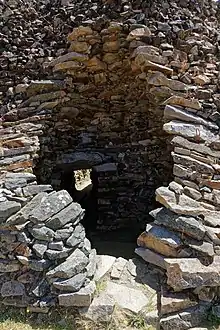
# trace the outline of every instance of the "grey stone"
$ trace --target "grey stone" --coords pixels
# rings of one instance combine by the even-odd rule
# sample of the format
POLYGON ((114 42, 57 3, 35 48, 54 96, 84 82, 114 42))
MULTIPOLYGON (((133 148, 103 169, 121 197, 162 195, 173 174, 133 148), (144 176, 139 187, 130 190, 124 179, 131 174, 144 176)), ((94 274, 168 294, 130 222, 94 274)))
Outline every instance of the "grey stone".
POLYGON ((83 285, 86 279, 86 273, 80 273, 69 279, 64 281, 59 279, 59 280, 53 282, 53 286, 58 289, 62 291, 75 292, 79 290, 83 285))
POLYGON ((18 271, 20 268, 20 263, 16 261, 8 260, 4 259, 0 259, 0 272, 3 273, 9 273, 18 271))
POLYGON ((89 260, 85 255, 83 252, 78 249, 76 249, 65 261, 53 269, 49 271, 46 275, 48 277, 57 277, 67 279, 83 271, 87 265, 89 261, 89 260))
POLYGON ((97 269, 95 275, 95 280, 98 281, 102 278, 109 272, 113 265, 116 259, 115 257, 106 255, 97 255, 97 269))
POLYGON ((49 248, 49 249, 53 250, 62 251, 64 247, 63 241, 53 241, 55 242, 50 242, 48 246, 49 248))
POLYGON ((38 257, 43 258, 45 252, 46 252, 48 244, 47 241, 35 241, 35 243, 34 243, 32 248, 34 252, 35 252, 38 257))
POLYGON ((125 266, 127 262, 127 260, 121 257, 119 257, 115 262, 113 265, 111 273, 111 278, 114 279, 120 279, 121 276, 125 266))
POLYGON ((49 192, 53 190, 52 186, 50 185, 31 185, 27 186, 23 188, 23 192, 24 196, 28 197, 29 196, 37 195, 38 193, 45 192, 49 192))
POLYGON ((36 180, 36 176, 34 174, 25 172, 20 172, 16 173, 7 173, 4 180, 4 184, 7 189, 16 189, 16 188, 25 186, 29 182, 35 181, 36 180))
POLYGON ((78 246, 88 258, 89 254, 90 256, 91 248, 91 242, 85 237, 84 239, 78 246))
POLYGON ((55 232, 51 229, 46 227, 39 224, 40 225, 36 225, 29 229, 29 231, 31 234, 35 239, 49 242, 52 241, 55 235, 55 232))
POLYGON ((20 210, 21 206, 21 204, 17 202, 11 201, 0 202, 0 223, 2 223, 6 221, 9 217, 20 210))
POLYGON ((199 241, 187 239, 185 239, 184 242, 186 244, 191 248, 196 251, 198 255, 200 255, 204 256, 213 257, 215 253, 214 251, 213 244, 212 244, 208 242, 199 241))
POLYGON ((179 231, 199 240, 201 240, 204 238, 206 231, 205 227, 195 218, 191 216, 183 215, 178 215, 169 210, 165 208, 159 208, 150 212, 150 215, 154 217, 155 221, 156 224, 166 226, 169 228, 179 231))
POLYGON ((95 292, 96 288, 95 282, 91 281, 87 286, 79 290, 78 292, 74 293, 60 294, 58 297, 60 307, 61 306, 67 306, 65 307, 71 306, 82 307, 86 307, 90 305, 95 292))
POLYGON ((53 216, 52 218, 47 221, 46 225, 54 230, 60 229, 61 228, 66 224, 70 222, 74 223, 75 224, 76 223, 78 218, 83 214, 84 214, 84 211, 78 203, 72 203, 69 205, 61 211, 53 216))
POLYGON ((73 231, 74 230, 72 226, 68 228, 66 228, 60 229, 55 232, 55 239, 58 240, 64 240, 69 238, 73 231))
POLYGON ((94 298, 91 304, 88 308, 83 308, 79 310, 80 313, 82 317, 91 320, 95 322, 110 322, 115 306, 115 301, 114 299, 111 295, 104 293, 99 296, 94 298))
POLYGON ((55 260, 64 258, 68 257, 68 256, 73 249, 64 247, 62 251, 60 251, 48 249, 46 252, 47 257, 51 260, 55 260))
POLYGON ((201 142, 203 142, 207 140, 212 140, 217 139, 218 136, 205 127, 201 125, 194 124, 188 123, 184 123, 180 121, 174 121, 174 120, 167 123, 166 122, 163 126, 164 131, 168 133, 168 134, 177 135, 184 137, 187 139, 192 139, 197 142, 198 138, 199 138, 201 142))
POLYGON ((41 280, 37 283, 35 287, 32 291, 33 294, 37 297, 42 297, 46 295, 46 294, 50 292, 50 286, 48 282, 47 283, 46 279, 43 279, 41 280))
POLYGON ((203 304, 190 308, 178 314, 166 317, 161 319, 160 322, 160 327, 165 330, 169 330, 178 329, 186 330, 192 327, 193 327, 204 324, 207 318, 207 316, 209 305, 201 305, 203 304))
POLYGON ((89 255, 89 262, 87 266, 86 267, 87 276, 88 278, 92 278, 94 276, 96 269, 97 265, 96 260, 96 250, 94 249, 92 249, 89 255))
POLYGON ((85 236, 85 231, 82 225, 80 224, 78 224, 75 228, 73 232, 69 238, 68 238, 66 242, 67 246, 74 247, 84 240, 85 236))
POLYGON ((135 249, 135 253, 144 259, 146 262, 151 263, 161 268, 166 269, 166 265, 164 257, 161 255, 148 249, 140 247, 135 249))
POLYGON ((171 120, 173 119, 188 122, 192 122, 198 124, 200 124, 206 126, 211 129, 218 130, 218 126, 213 123, 209 121, 205 120, 197 115, 195 115, 191 113, 184 109, 182 109, 179 107, 170 105, 166 105, 165 107, 164 114, 165 119, 171 120))
POLYGON ((61 190, 61 191, 50 194, 45 198, 41 201, 41 203, 32 210, 29 215, 29 219, 34 222, 37 223, 46 221, 48 219, 63 209, 67 206, 72 202, 72 198, 71 197, 65 190, 61 190))
POLYGON ((22 224, 26 223, 29 219, 29 215, 33 210, 37 206, 47 197, 47 193, 41 193, 37 195, 27 204, 18 212, 7 220, 7 224, 11 225, 16 224, 22 224))
POLYGON ((199 303, 195 300, 192 300, 190 299, 188 294, 180 293, 176 293, 168 292, 163 290, 161 296, 161 303, 160 314, 163 315, 174 313, 185 309, 196 305, 199 303))
POLYGON ((1 288, 1 295, 2 297, 19 296, 23 296, 25 293, 25 288, 24 284, 20 283, 17 281, 6 281, 8 282, 4 282, 1 288))
POLYGON ((24 232, 18 232, 17 236, 17 240, 20 242, 28 244, 32 241, 30 240, 32 239, 28 238, 27 234, 23 231, 24 232))
POLYGON ((128 310, 134 313, 139 313, 149 302, 148 298, 147 298, 141 290, 135 289, 129 287, 124 285, 118 284, 109 281, 108 280, 107 285, 105 292, 112 297, 115 301, 117 305, 123 309, 128 310))
POLYGON ((41 260, 37 260, 31 259, 33 260, 29 260, 29 265, 30 269, 35 270, 33 271, 41 272, 47 270, 51 265, 51 261, 43 259, 41 260))

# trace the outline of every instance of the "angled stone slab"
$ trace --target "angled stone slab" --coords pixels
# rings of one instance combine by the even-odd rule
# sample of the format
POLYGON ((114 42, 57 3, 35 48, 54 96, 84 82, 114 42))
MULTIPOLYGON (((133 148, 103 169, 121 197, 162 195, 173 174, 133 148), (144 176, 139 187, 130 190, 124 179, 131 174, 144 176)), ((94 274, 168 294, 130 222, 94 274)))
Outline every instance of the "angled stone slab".
POLYGON ((202 125, 187 123, 182 122, 182 121, 173 120, 169 122, 164 124, 163 127, 164 131, 168 133, 169 134, 175 135, 179 135, 183 137, 193 139, 194 141, 201 142, 215 140, 218 138, 218 134, 215 134, 207 128, 202 125))
POLYGON ((191 99, 187 99, 183 97, 177 96, 174 95, 167 99, 163 104, 165 105, 169 104, 170 105, 176 105, 185 107, 190 108, 197 110, 198 110, 202 109, 202 105, 200 104, 199 100, 190 98, 191 99))
POLYGON ((167 272, 167 284, 171 286, 175 291, 180 291, 186 289, 199 287, 204 286, 220 286, 220 256, 215 256, 211 265, 205 266, 196 258, 190 258, 170 259, 166 258, 165 261, 167 272))
POLYGON ((17 202, 13 201, 2 201, 4 202, 0 202, 0 223, 2 223, 6 221, 10 216, 20 210, 21 206, 21 204, 17 202))
POLYGON ((203 125, 211 129, 218 131, 218 126, 213 123, 202 118, 197 115, 193 115, 195 114, 189 112, 185 109, 180 109, 182 108, 171 105, 166 105, 164 111, 164 118, 170 120, 179 120, 184 122, 188 122, 195 123, 201 125, 203 125))
POLYGON ((72 222, 75 224, 76 224, 78 219, 80 220, 81 219, 80 216, 82 216, 84 214, 84 210, 81 208, 80 204, 76 203, 72 203, 70 204, 62 210, 49 219, 46 223, 46 226, 54 230, 60 229, 60 228, 64 227, 67 223, 72 222))
POLYGON ((149 300, 144 294, 141 290, 134 289, 123 285, 108 281, 107 286, 105 292, 114 299, 117 305, 123 309, 128 310, 129 310, 134 313, 137 313, 141 311, 149 302, 149 300))
POLYGON ((152 250, 140 247, 135 249, 135 253, 141 257, 141 258, 147 262, 155 265, 166 270, 167 267, 164 256, 161 255, 157 253, 152 251, 152 250))
POLYGON ((40 205, 36 206, 29 215, 29 220, 35 223, 42 222, 46 221, 48 219, 63 209, 67 206, 72 202, 72 199, 68 192, 64 190, 60 190, 62 191, 52 193, 47 196, 46 198, 41 201, 40 205))
POLYGON ((174 313, 185 309, 196 305, 199 303, 195 300, 191 300, 188 294, 180 293, 174 293, 166 291, 162 291, 161 297, 161 301, 160 314, 163 315, 174 313))
POLYGON ((138 246, 151 249, 165 256, 170 257, 177 257, 178 253, 178 249, 183 245, 180 238, 174 233, 163 227, 155 225, 150 225, 150 224, 146 226, 146 231, 141 234, 138 238, 137 240, 137 244, 138 246))
POLYGON ((96 289, 96 286, 94 281, 92 281, 85 287, 84 287, 77 292, 73 293, 60 294, 58 297, 59 305, 61 306, 70 307, 68 306, 82 307, 86 307, 90 306, 91 303, 96 289))
POLYGON ((47 198, 48 194, 46 193, 40 193, 37 195, 27 204, 18 212, 14 215, 7 219, 7 224, 10 225, 18 225, 25 224, 27 221, 28 223, 30 213, 35 209, 35 207, 39 206, 40 203, 47 198))
POLYGON ((83 252, 78 249, 76 249, 65 261, 53 269, 48 272, 47 272, 46 276, 49 278, 53 277, 56 278, 68 279, 78 274, 84 270, 87 265, 89 261, 89 260, 85 255, 83 252))
POLYGON ((115 257, 107 255, 97 255, 97 259, 96 257, 97 263, 97 267, 94 278, 97 282, 98 281, 102 278, 109 272, 113 265, 116 259, 115 257))
POLYGON ((150 214, 155 220, 155 221, 158 225, 162 225, 180 232, 187 234, 187 235, 197 239, 198 240, 203 240, 204 236, 205 236, 206 230, 205 226, 198 220, 194 217, 185 215, 179 215, 165 208, 159 208, 150 212, 150 214))
POLYGON ((198 215, 203 214, 204 211, 207 211, 200 203, 187 196, 184 194, 179 195, 170 190, 166 187, 161 187, 157 189, 156 190, 156 200, 167 208, 174 212, 178 214, 191 215, 198 215))
POLYGON ((177 154, 177 153, 172 152, 171 154, 173 158, 174 162, 174 163, 182 165, 190 168, 194 167, 195 170, 200 173, 211 174, 215 173, 214 172, 214 168, 211 165, 207 164, 189 156, 177 154))

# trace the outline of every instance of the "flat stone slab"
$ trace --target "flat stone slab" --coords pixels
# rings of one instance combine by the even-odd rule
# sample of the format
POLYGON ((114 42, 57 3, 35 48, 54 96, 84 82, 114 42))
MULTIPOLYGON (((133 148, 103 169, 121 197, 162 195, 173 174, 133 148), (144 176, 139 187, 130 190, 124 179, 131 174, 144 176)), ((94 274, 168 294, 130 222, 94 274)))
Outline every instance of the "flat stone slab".
POLYGON ((97 255, 97 267, 94 278, 96 282, 97 281, 98 281, 102 278, 109 272, 113 265, 116 259, 115 257, 106 255, 97 255))
POLYGON ((77 292, 73 293, 60 294, 58 297, 60 307, 61 306, 70 307, 70 306, 81 307, 86 307, 90 306, 91 302, 95 292, 96 288, 95 282, 92 281, 85 287, 81 289, 77 292))
POLYGON ((54 230, 60 229, 68 223, 71 222, 76 222, 80 215, 84 213, 84 211, 78 203, 72 203, 66 207, 58 213, 51 217, 52 218, 48 220, 46 224, 47 226, 48 227, 54 230))
POLYGON ((162 292, 161 297, 161 303, 160 314, 163 315, 172 313, 177 312, 196 305, 199 303, 196 301, 191 300, 187 294, 181 293, 162 292))
POLYGON ((40 205, 36 206, 29 215, 29 220, 30 220, 36 223, 43 222, 45 221, 63 209, 67 206, 72 202, 72 199, 68 192, 64 190, 62 190, 58 192, 54 192, 50 194, 44 199, 42 200, 40 205))
POLYGON ((127 260, 121 257, 119 257, 115 262, 113 265, 111 273, 111 278, 114 279, 120 279, 121 276, 124 268, 127 263, 127 260))
POLYGON ((65 261, 53 269, 49 271, 46 275, 48 277, 60 278, 67 279, 76 275, 83 271, 87 265, 89 261, 89 260, 85 255, 83 252, 78 249, 76 249, 65 261))
POLYGON ((21 204, 17 202, 13 201, 5 201, 0 203, 0 223, 2 223, 6 221, 10 216, 20 210, 21 206, 21 204))
POLYGON ((175 291, 180 291, 184 289, 193 288, 204 286, 211 286, 211 287, 220 285, 220 256, 214 256, 213 263, 208 266, 203 265, 197 258, 191 258, 169 259, 165 259, 165 262, 167 270, 167 284, 171 286, 175 291))
POLYGON ((115 301, 112 296, 105 293, 104 293, 99 296, 94 298, 91 304, 88 308, 84 308, 80 310, 79 311, 82 316, 87 319, 89 319, 95 322, 109 322, 111 318, 114 311, 115 303, 115 301))
POLYGON ((165 208, 159 208, 150 212, 150 215, 155 219, 155 223, 159 225, 162 225, 188 235, 189 236, 198 240, 203 240, 204 236, 205 236, 206 230, 205 226, 196 219, 195 217, 187 215, 179 215, 165 208))
POLYGON ((108 281, 105 293, 112 297, 115 301, 117 305, 123 309, 129 310, 134 313, 138 313, 139 312, 149 303, 149 299, 146 297, 142 291, 136 289, 130 288, 126 286, 118 284, 108 281))

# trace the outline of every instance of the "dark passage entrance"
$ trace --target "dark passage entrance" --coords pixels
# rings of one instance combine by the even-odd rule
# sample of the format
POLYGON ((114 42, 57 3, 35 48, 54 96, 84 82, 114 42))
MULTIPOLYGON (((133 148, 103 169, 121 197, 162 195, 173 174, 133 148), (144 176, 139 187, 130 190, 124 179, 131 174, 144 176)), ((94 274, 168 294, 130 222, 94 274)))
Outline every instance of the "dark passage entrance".
POLYGON ((85 216, 82 223, 86 230, 87 236, 90 236, 90 233, 96 230, 98 214, 97 199, 98 182, 97 173, 93 169, 89 168, 78 168, 74 167, 74 169, 63 170, 61 176, 61 189, 67 190, 73 199, 73 201, 79 203, 85 211, 85 216))

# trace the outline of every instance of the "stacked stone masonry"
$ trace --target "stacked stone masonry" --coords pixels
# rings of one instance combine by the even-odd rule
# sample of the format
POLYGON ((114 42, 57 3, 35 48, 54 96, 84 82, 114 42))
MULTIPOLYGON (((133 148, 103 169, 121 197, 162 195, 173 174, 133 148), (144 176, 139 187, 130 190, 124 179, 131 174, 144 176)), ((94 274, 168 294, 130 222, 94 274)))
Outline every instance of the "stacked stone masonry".
MULTIPOLYGON (((147 220, 149 211, 154 220, 139 237, 136 252, 145 260, 163 269, 166 274, 166 282, 162 286, 160 302, 160 328, 166 330, 177 327, 184 330, 197 326, 206 319, 211 307, 218 303, 220 278, 220 231, 219 218, 220 164, 220 149, 219 126, 220 122, 219 83, 219 41, 218 4, 213 1, 195 1, 154 2, 124 5, 112 2, 96 8, 97 14, 111 8, 113 19, 105 16, 87 21, 83 17, 68 36, 68 48, 51 54, 51 58, 42 55, 41 76, 47 79, 30 81, 34 77, 28 73, 28 78, 19 85, 10 78, 12 55, 4 51, 3 58, 6 62, 2 93, 1 160, 1 200, 0 204, 1 236, 1 296, 6 304, 29 305, 36 308, 58 303, 65 305, 86 305, 90 303, 94 291, 95 251, 91 249, 80 222, 84 213, 66 191, 55 192, 62 184, 62 167, 83 159, 98 172, 98 227, 102 230, 134 225, 137 221, 143 222, 147 220), (156 201, 163 206, 153 210, 152 198, 156 189, 156 201), (37 184, 33 170, 42 184, 37 184), (173 162, 173 176, 171 172, 171 154, 173 162), (35 278, 35 284, 29 278, 35 278)), ((7 51, 16 53, 19 45, 7 51)), ((16 12, 10 7, 9 16, 16 12)), ((5 28, 3 34, 14 30, 5 28)), ((21 67, 24 72, 29 72, 27 67, 21 67)))

